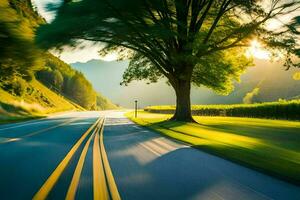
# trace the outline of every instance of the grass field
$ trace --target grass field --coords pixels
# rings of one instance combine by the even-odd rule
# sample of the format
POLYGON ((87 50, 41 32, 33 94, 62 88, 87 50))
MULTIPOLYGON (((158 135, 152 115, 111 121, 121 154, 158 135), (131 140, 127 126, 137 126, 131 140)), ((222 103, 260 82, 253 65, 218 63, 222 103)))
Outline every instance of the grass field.
POLYGON ((33 80, 29 83, 32 89, 24 94, 22 97, 11 94, 4 90, 0 88, 0 124, 5 123, 15 122, 27 120, 44 117, 51 113, 60 112, 71 110, 79 110, 83 109, 81 107, 57 94, 49 89, 38 81, 37 80, 33 80))
POLYGON ((142 125, 155 130, 167 136, 190 144, 195 147, 247 166, 264 172, 283 179, 287 180, 296 184, 300 184, 300 122, 287 121, 283 120, 275 120, 248 118, 228 117, 205 117, 195 116, 194 119, 200 124, 165 121, 172 116, 167 114, 156 114, 143 111, 138 112, 138 118, 134 118, 132 111, 125 115, 138 124, 142 125))

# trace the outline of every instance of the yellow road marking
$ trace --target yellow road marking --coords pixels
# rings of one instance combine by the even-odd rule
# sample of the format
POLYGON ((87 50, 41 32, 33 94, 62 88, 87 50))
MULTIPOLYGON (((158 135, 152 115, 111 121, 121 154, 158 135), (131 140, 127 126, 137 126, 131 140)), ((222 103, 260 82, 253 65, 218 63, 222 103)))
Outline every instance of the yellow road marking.
POLYGON ((111 197, 112 200, 119 200, 121 199, 115 182, 111 169, 109 163, 105 149, 103 139, 103 135, 104 123, 103 121, 103 125, 100 131, 100 145, 102 157, 102 159, 104 167, 107 180, 111 197))
POLYGON ((100 120, 99 118, 81 137, 72 148, 65 157, 56 168, 46 181, 35 195, 34 194, 33 200, 37 200, 46 199, 47 196, 54 186, 64 170, 68 164, 72 157, 75 153, 76 151, 87 136, 94 128, 100 120))
POLYGON ((100 149, 99 140, 99 133, 96 133, 96 135, 94 139, 93 152, 93 188, 94 200, 108 200, 109 198, 108 190, 105 177, 104 170, 101 159, 100 149))
POLYGON ((65 199, 67 200, 71 200, 75 199, 75 197, 79 182, 81 173, 83 168, 83 166, 88 149, 91 141, 98 129, 99 128, 96 128, 89 138, 85 145, 81 154, 77 165, 72 178, 71 183, 68 190, 67 195, 65 199))

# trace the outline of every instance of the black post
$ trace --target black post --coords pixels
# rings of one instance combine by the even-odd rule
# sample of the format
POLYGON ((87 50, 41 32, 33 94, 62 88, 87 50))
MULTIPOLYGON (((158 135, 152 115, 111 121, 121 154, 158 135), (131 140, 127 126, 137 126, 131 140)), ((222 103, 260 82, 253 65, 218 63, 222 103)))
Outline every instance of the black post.
POLYGON ((135 100, 135 118, 137 118, 137 102, 139 101, 135 100))

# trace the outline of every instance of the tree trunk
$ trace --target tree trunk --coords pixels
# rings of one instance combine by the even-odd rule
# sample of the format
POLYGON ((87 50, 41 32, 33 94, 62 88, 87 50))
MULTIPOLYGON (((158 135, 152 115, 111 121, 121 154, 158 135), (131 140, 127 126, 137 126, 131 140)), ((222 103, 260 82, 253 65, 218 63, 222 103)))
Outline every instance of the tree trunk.
POLYGON ((190 80, 178 80, 173 86, 174 89, 176 94, 176 110, 174 115, 171 119, 171 120, 178 121, 190 122, 194 122, 193 117, 192 119, 191 106, 190 96, 191 88, 191 84, 190 80))

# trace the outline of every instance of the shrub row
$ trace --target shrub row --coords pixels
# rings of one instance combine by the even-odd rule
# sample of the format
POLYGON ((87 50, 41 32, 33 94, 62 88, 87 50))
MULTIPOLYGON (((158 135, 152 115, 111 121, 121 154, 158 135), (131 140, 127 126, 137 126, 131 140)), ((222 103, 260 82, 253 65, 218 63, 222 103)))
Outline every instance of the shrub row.
MULTIPOLYGON (((252 104, 243 104, 221 105, 192 105, 192 114, 202 116, 230 116, 239 117, 260 118, 279 119, 296 120, 300 120, 300 100, 294 100, 290 101, 271 102, 252 104)), ((148 112, 170 114, 175 112, 175 106, 151 106, 143 109, 148 112)))

